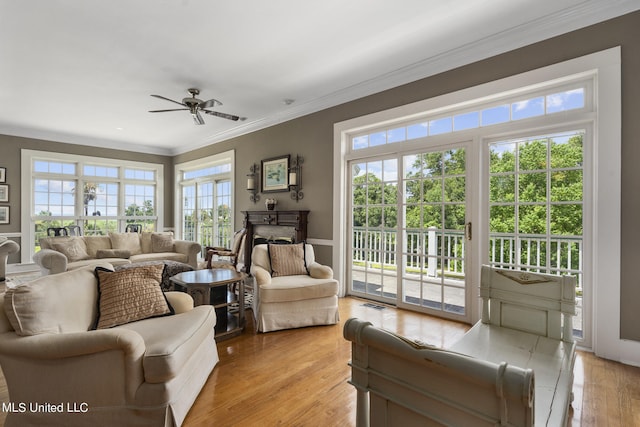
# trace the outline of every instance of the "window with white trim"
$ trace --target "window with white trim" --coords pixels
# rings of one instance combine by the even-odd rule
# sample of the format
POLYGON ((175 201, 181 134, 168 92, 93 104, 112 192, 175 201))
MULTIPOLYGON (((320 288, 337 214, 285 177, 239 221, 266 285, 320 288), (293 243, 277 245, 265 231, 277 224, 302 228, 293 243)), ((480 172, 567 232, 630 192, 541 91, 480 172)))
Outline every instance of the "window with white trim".
POLYGON ((234 151, 229 151, 220 154, 189 162, 176 165, 175 169, 176 183, 176 234, 182 239, 199 242, 204 250, 208 246, 229 247, 233 233, 234 222, 233 213, 233 185, 234 151))
POLYGON ((29 262, 32 255, 40 249, 39 240, 54 231, 48 229, 62 229, 72 226, 79 226, 83 235, 106 235, 110 232, 124 231, 128 223, 142 224, 144 231, 153 231, 162 229, 162 210, 159 206, 163 189, 163 165, 75 155, 29 150, 22 150, 22 194, 29 195, 22 198, 22 216, 25 247, 30 249, 23 252, 23 262, 29 262))

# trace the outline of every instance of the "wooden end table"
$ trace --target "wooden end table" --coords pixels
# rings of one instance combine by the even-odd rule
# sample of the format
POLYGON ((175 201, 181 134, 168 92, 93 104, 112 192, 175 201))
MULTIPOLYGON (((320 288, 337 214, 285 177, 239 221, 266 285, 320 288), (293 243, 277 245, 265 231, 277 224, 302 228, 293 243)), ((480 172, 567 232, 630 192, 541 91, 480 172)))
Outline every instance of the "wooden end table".
POLYGON ((219 268, 182 272, 170 278, 176 290, 188 293, 194 300, 194 306, 209 304, 214 306, 217 318, 215 329, 215 336, 218 341, 242 334, 245 324, 244 289, 244 280, 247 274, 228 269, 219 268), (238 295, 233 291, 234 285, 238 287, 238 295), (229 306, 237 303, 237 308, 229 306))

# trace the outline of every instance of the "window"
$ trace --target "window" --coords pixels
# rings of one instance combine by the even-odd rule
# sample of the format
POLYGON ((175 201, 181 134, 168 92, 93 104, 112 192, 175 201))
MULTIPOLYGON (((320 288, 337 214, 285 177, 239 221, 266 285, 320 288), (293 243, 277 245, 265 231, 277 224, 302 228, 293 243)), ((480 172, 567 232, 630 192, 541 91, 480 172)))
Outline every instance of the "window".
POLYGON ((22 197, 22 216, 24 237, 22 246, 31 249, 23 252, 23 262, 30 262, 33 254, 40 250, 39 240, 47 235, 47 229, 51 227, 80 226, 84 235, 105 235, 110 232, 123 231, 129 222, 143 223, 146 231, 162 229, 162 216, 158 208, 159 196, 162 192, 163 165, 162 165, 29 150, 22 150, 22 176, 23 194, 31 194, 33 197, 22 197))
POLYGON ((353 136, 351 146, 353 151, 409 140, 461 131, 511 122, 585 108, 585 99, 588 84, 571 86, 567 89, 550 88, 545 91, 545 95, 522 98, 507 102, 503 101, 498 105, 483 106, 470 111, 426 119, 400 127, 395 127, 362 135, 353 136))
POLYGON ((200 242, 203 250, 208 246, 230 247, 234 228, 233 213, 233 179, 234 151, 224 153, 191 162, 176 165, 175 174, 177 178, 176 193, 176 216, 179 221, 176 232, 182 239, 200 242))

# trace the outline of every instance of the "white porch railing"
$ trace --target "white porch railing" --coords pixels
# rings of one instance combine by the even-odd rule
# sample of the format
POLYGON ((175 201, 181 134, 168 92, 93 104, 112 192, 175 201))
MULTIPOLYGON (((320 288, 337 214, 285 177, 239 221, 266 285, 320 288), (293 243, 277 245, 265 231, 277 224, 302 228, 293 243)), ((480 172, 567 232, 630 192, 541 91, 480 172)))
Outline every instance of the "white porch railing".
MULTIPOLYGON (((513 235, 494 235, 489 238, 489 262, 493 265, 507 268, 517 266, 532 271, 577 275, 578 281, 578 290, 582 290, 582 277, 583 241, 581 237, 544 238, 538 237, 521 237, 517 240, 513 235)), ((425 230, 405 231, 404 247, 401 253, 404 260, 405 271, 425 274, 432 277, 439 275, 464 275, 464 252, 466 239, 463 231, 453 231, 440 232, 434 226, 425 230)), ((393 229, 369 230, 361 228, 354 228, 352 238, 352 260, 355 265, 377 265, 385 269, 392 270, 397 268, 397 231, 393 229)))

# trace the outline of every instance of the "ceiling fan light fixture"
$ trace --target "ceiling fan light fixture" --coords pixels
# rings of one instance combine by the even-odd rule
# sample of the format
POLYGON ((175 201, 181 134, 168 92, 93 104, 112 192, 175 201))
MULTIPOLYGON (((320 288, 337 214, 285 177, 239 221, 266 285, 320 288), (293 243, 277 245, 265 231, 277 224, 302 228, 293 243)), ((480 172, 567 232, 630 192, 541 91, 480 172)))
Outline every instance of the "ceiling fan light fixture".
POLYGON ((206 101, 203 101, 195 97, 200 93, 199 89, 191 88, 187 90, 191 97, 182 98, 182 103, 159 95, 151 95, 151 96, 187 107, 182 109, 162 110, 153 110, 148 112, 163 112, 183 110, 188 110, 192 116, 195 124, 198 125, 204 125, 205 121, 200 114, 200 111, 204 112, 208 114, 227 119, 237 121, 240 117, 233 115, 215 111, 206 110, 206 108, 210 108, 221 105, 223 104, 215 99, 210 99, 206 101))

